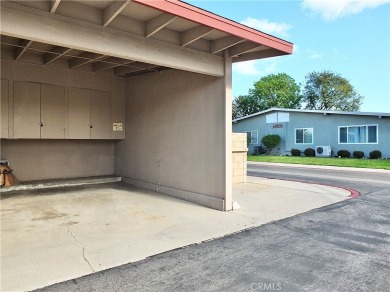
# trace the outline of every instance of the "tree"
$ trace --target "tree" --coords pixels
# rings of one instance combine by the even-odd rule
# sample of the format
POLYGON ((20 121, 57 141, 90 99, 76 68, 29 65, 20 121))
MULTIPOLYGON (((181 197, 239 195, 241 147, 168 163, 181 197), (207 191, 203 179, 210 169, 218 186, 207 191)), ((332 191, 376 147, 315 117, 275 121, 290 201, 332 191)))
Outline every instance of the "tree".
POLYGON ((285 108, 294 108, 292 109, 300 108, 301 100, 300 88, 293 78, 283 72, 278 74, 273 74, 263 77, 258 81, 254 83, 254 88, 249 90, 249 95, 240 96, 234 99, 233 104, 233 118, 236 118, 248 115, 274 107, 285 108))
POLYGON ((256 112, 261 111, 259 108, 258 104, 256 102, 255 98, 249 95, 241 95, 237 97, 233 100, 232 108, 233 118, 233 119, 249 115, 256 112))
POLYGON ((306 77, 306 82, 303 94, 303 100, 306 104, 306 109, 317 110, 328 110, 351 111, 358 111, 363 100, 363 97, 355 91, 354 87, 350 84, 348 80, 344 78, 340 75, 330 71, 324 71, 320 72, 315 72, 309 73, 306 77))
POLYGON ((281 137, 279 135, 273 134, 269 134, 265 136, 263 136, 262 141, 261 139, 262 144, 266 146, 269 152, 272 152, 273 148, 274 148, 278 145, 279 145, 281 141, 281 137))

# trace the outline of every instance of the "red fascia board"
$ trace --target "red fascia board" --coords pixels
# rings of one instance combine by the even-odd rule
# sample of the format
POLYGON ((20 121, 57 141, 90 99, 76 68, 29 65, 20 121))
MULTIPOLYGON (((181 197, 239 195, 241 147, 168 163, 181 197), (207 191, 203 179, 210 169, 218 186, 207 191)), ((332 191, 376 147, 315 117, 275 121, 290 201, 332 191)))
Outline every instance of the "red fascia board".
POLYGON ((221 31, 270 47, 288 54, 291 54, 293 50, 293 44, 283 40, 261 32, 246 26, 201 9, 186 3, 176 0, 159 0, 155 1, 151 0, 134 0, 132 1, 167 13, 168 13, 178 16, 221 31))

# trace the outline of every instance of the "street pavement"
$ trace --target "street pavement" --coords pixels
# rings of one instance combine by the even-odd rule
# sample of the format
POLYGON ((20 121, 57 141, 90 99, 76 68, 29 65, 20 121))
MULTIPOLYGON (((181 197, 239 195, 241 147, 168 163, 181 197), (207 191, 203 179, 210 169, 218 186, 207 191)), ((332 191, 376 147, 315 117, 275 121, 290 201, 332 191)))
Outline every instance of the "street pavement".
POLYGON ((388 188, 390 188, 390 170, 378 170, 370 169, 366 172, 365 169, 329 167, 306 166, 300 165, 291 165, 271 163, 266 163, 248 162, 248 175, 276 179, 283 179, 303 181, 340 186, 358 190, 362 194, 366 194, 388 188))
POLYGON ((338 170, 283 168, 276 165, 264 171, 265 167, 249 164, 248 171, 249 175, 264 176, 272 178, 293 179, 339 185, 355 189, 362 193, 360 197, 337 203, 255 228, 248 229, 222 238, 163 253, 143 260, 44 288, 38 291, 390 291, 390 187, 387 172, 368 174, 364 172, 338 170))

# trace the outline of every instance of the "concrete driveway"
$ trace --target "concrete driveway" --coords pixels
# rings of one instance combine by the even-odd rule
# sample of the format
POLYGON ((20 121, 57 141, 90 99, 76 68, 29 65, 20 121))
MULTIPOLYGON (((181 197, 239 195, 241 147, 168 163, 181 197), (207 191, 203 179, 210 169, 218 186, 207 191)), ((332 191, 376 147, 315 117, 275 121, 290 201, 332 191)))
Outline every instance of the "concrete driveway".
POLYGON ((126 263, 138 261, 155 254, 227 235, 248 228, 291 216, 347 199, 351 193, 341 189, 317 185, 257 178, 249 178, 248 183, 234 185, 234 201, 238 202, 241 209, 229 212, 221 212, 122 183, 116 183, 34 191, 24 191, 1 197, 1 291, 13 291, 30 290, 99 271, 126 263))

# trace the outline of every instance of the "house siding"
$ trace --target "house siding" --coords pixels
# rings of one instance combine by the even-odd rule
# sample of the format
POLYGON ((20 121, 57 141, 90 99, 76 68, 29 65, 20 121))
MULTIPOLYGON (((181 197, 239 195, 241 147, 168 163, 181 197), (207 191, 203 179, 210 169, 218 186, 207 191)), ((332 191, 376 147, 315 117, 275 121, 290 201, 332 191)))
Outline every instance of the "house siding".
POLYGON ((390 157, 390 117, 369 116, 355 115, 331 114, 300 112, 289 112, 289 122, 281 123, 276 124, 282 124, 283 128, 273 128, 274 123, 266 124, 266 113, 233 123, 233 132, 238 133, 250 130, 259 130, 259 144, 252 144, 248 145, 249 153, 252 154, 255 146, 261 145, 261 139, 264 135, 271 134, 277 134, 281 136, 282 141, 275 151, 282 155, 290 154, 292 147, 303 151, 307 148, 314 148, 317 146, 330 146, 335 156, 339 150, 344 149, 350 151, 352 156, 353 151, 363 151, 366 158, 372 150, 381 150, 383 157, 390 157), (378 143, 372 144, 339 144, 339 126, 358 126, 360 125, 378 125, 378 143), (313 142, 309 144, 295 144, 295 128, 313 128, 313 142))

